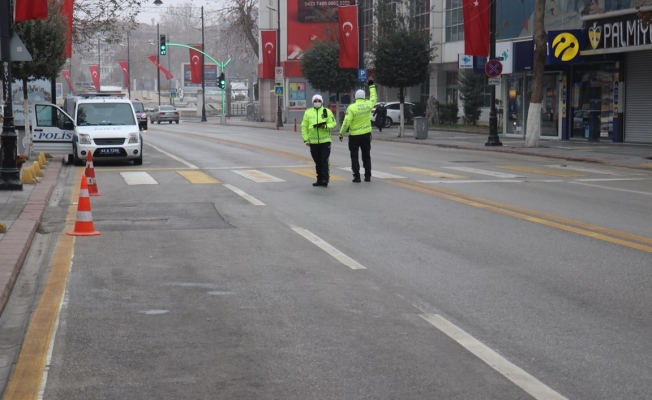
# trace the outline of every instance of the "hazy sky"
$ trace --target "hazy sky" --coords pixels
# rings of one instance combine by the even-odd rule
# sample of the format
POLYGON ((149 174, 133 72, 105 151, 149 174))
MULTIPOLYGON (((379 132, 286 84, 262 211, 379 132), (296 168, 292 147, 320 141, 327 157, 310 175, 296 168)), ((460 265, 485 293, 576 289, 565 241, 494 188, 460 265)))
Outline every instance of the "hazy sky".
POLYGON ((152 24, 152 19, 156 20, 153 23, 160 22, 160 15, 166 11, 165 7, 172 6, 180 6, 189 2, 198 7, 204 6, 206 9, 218 6, 218 2, 214 0, 210 1, 204 0, 160 0, 164 3, 158 7, 153 4, 153 0, 148 0, 142 7, 143 11, 138 15, 137 20, 143 23, 152 24))

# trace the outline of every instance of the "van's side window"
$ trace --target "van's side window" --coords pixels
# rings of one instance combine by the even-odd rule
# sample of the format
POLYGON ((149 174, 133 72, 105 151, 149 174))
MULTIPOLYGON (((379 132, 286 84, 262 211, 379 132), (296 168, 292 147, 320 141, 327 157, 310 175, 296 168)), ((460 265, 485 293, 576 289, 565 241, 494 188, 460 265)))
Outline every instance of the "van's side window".
POLYGON ((51 106, 47 105, 36 105, 35 108, 37 124, 38 126, 49 127, 55 127, 55 119, 54 114, 55 108, 51 106))

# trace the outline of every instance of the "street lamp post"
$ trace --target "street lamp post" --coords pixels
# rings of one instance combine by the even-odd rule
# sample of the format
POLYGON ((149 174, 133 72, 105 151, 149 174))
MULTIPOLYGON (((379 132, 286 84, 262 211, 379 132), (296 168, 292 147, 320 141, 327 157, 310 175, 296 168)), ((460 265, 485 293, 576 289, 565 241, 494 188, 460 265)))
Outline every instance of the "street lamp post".
MULTIPOLYGON (((496 85, 490 85, 490 105, 489 124, 490 130, 488 140, 485 144, 485 146, 502 146, 497 133, 497 119, 496 100, 495 91, 496 85)), ((496 1, 490 1, 490 34, 489 38, 490 42, 489 44, 490 49, 489 60, 495 60, 496 44, 496 1)))
POLYGON ((4 120, 2 130, 0 137, 1 148, 0 159, 0 190, 22 190, 23 186, 20 180, 20 172, 17 167, 17 135, 14 128, 14 122, 12 104, 10 52, 10 40, 12 32, 12 26, 11 15, 13 15, 10 0, 0 0, 0 45, 1 49, 0 58, 2 61, 0 72, 3 84, 3 90, 5 102, 4 113, 4 120))
POLYGON ((205 7, 201 6, 201 29, 202 39, 201 68, 202 90, 202 113, 201 122, 207 122, 206 116, 205 101, 205 61, 204 54, 205 50, 204 37, 204 8, 205 7))
MULTIPOLYGON (((277 43, 276 45, 277 49, 276 66, 280 68, 280 57, 281 37, 280 14, 280 0, 277 0, 277 43)), ((279 127, 283 127, 282 116, 282 96, 278 96, 277 103, 277 130, 279 127)))
POLYGON ((101 92, 101 52, 100 43, 100 39, 98 36, 98 68, 97 72, 98 78, 98 86, 97 91, 98 93, 101 92))
POLYGON ((129 32, 127 32, 127 83, 128 94, 130 101, 131 99, 130 84, 129 80, 131 76, 130 73, 130 48, 129 50, 130 45, 129 36, 129 32))

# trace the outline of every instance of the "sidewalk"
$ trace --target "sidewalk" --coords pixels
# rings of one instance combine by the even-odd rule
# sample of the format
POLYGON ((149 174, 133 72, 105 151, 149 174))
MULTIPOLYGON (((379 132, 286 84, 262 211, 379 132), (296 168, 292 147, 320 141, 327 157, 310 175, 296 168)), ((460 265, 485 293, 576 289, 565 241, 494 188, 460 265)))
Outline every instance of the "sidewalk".
MULTIPOLYGON (((524 148, 524 139, 512 138, 499 138, 504 146, 491 147, 485 146, 489 134, 429 130, 427 139, 415 139, 412 126, 406 128, 407 137, 397 138, 398 128, 394 126, 381 132, 374 128, 373 135, 374 140, 379 140, 468 150, 501 152, 544 157, 566 160, 632 168, 652 171, 652 145, 641 145, 604 142, 591 143, 584 141, 559 141, 541 140, 539 148, 524 148)), ((0 313, 3 311, 39 224, 43 212, 65 159, 61 155, 51 159, 42 182, 35 185, 24 183, 22 191, 0 191, 0 313), (3 224, 7 228, 5 233, 2 228, 3 224)), ((226 119, 225 125, 277 130, 274 122, 256 122, 246 121, 242 116, 226 119)), ((295 133, 294 121, 278 129, 286 132, 295 133)), ((220 117, 207 117, 207 124, 221 124, 220 117)), ((199 118, 182 118, 183 123, 201 123, 199 118)), ((296 134, 300 133, 300 121, 297 121, 296 134)), ((338 136, 334 130, 333 135, 338 136)))

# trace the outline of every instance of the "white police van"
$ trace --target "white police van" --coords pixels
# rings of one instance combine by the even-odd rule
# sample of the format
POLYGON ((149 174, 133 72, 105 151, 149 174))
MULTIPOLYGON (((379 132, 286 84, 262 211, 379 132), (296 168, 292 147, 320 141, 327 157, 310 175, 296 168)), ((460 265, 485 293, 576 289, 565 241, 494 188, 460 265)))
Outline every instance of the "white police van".
POLYGON ((81 97, 72 98, 72 104, 67 105, 72 108, 72 114, 75 125, 75 133, 73 139, 73 164, 82 166, 90 153, 94 160, 128 160, 133 161, 134 165, 142 165, 143 159, 143 142, 135 112, 130 100, 110 93, 106 94, 100 93, 98 94, 88 94, 81 97))
POLYGON ((64 111, 59 107, 51 103, 42 102, 38 102, 31 105, 30 119, 31 125, 30 139, 31 143, 31 152, 40 153, 68 154, 69 163, 73 161, 73 141, 75 134, 75 125, 72 118, 64 111))

